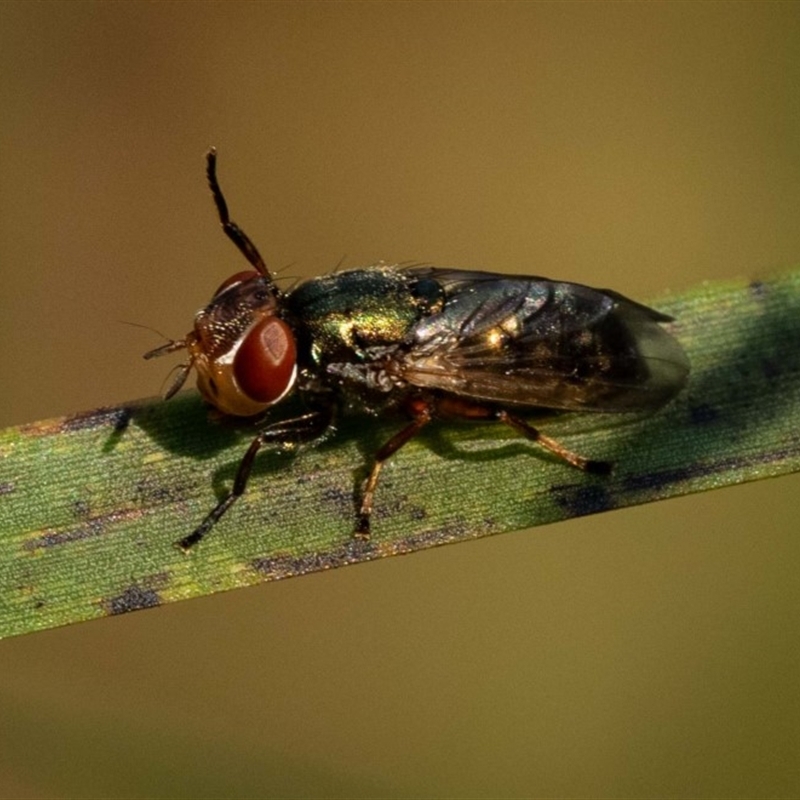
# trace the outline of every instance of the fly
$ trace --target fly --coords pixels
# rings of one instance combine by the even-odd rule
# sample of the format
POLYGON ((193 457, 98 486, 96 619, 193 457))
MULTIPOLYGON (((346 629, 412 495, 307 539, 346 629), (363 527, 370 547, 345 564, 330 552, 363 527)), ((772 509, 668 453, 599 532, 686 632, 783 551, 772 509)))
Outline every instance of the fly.
POLYGON ((164 397, 174 396, 194 368, 202 398, 225 415, 256 419, 291 395, 299 395, 305 413, 263 425, 239 464, 231 492, 217 504, 195 530, 177 543, 185 552, 199 542, 245 491, 257 452, 266 445, 316 441, 327 434, 340 414, 397 415, 407 423, 375 453, 361 497, 353 535, 367 539, 379 475, 385 462, 434 419, 500 421, 581 471, 608 474, 611 464, 576 454, 532 426, 524 417, 544 411, 620 412, 654 410, 668 403, 685 385, 690 363, 678 342, 659 325, 672 319, 613 291, 549 279, 426 267, 405 268, 382 265, 339 272, 308 280, 290 291, 281 290, 251 239, 232 221, 216 175, 216 150, 207 153, 207 178, 223 229, 252 268, 234 274, 217 289, 208 305, 197 313, 191 333, 145 354, 147 359, 184 348, 189 355, 164 397))

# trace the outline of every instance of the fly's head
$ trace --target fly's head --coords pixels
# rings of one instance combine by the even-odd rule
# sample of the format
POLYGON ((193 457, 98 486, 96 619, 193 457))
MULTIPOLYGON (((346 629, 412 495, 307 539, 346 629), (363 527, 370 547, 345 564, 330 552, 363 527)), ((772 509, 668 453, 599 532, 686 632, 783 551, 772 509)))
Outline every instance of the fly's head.
POLYGON ((224 414, 245 417, 257 415, 286 396, 293 387, 297 373, 297 347, 291 327, 279 316, 281 296, 270 277, 254 270, 234 274, 217 289, 209 304, 196 314, 193 329, 183 340, 170 342, 145 354, 146 359, 185 348, 189 355, 188 363, 182 365, 165 393, 167 400, 180 389, 193 367, 197 373, 197 386, 204 399, 224 414))

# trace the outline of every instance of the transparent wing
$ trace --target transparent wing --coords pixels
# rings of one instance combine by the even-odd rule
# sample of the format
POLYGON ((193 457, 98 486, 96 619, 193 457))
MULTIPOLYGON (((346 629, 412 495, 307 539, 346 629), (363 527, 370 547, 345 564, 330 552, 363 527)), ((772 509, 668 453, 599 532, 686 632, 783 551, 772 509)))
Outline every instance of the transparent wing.
POLYGON ((437 389, 482 401, 505 405, 587 411, 624 411, 656 408, 670 400, 683 387, 690 367, 681 346, 659 325, 670 318, 611 291, 593 289, 582 285, 544 279, 422 267, 405 271, 419 282, 434 281, 440 288, 441 306, 414 326, 407 351, 400 364, 400 374, 409 384, 423 388, 437 389))

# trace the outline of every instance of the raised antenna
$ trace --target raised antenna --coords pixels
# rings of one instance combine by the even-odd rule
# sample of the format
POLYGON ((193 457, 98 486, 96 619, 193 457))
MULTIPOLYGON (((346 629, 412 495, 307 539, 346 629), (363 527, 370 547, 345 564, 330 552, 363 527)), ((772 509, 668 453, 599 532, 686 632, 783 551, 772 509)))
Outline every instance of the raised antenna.
POLYGON ((228 208, 217 179, 216 172, 216 149, 212 147, 207 154, 207 178, 224 232, 240 251, 251 265, 262 275, 267 278, 274 291, 278 292, 274 279, 255 245, 239 226, 230 219, 228 208))

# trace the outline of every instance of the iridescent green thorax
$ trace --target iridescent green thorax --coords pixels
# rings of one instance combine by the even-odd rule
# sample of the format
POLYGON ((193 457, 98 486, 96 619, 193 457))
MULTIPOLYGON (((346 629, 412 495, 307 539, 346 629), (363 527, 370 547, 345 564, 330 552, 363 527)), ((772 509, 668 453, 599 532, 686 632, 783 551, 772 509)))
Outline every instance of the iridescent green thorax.
POLYGON ((441 289, 433 281, 421 281, 391 267, 373 267, 331 274, 303 284, 288 295, 286 303, 290 316, 302 320, 303 328, 299 335, 300 350, 313 365, 321 367, 334 363, 358 363, 364 361, 375 348, 400 346, 407 341, 409 331, 420 319, 440 306, 443 301, 441 289))

